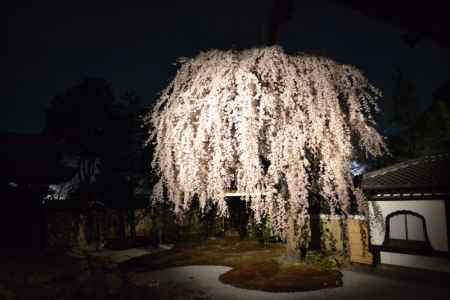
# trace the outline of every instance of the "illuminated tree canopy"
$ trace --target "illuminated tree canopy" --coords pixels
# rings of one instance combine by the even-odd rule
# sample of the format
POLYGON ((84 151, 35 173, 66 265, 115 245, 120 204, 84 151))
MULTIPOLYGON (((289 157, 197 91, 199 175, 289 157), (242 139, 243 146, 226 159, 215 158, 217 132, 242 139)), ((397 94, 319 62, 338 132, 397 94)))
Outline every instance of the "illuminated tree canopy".
POLYGON ((237 51, 233 50, 227 51, 213 50, 200 53, 196 58, 179 60, 181 65, 174 79, 163 92, 147 118, 150 125, 151 140, 155 145, 152 165, 160 179, 153 189, 153 199, 157 201, 165 197, 175 204, 175 212, 181 218, 196 193, 202 208, 207 209, 212 203, 216 203, 221 213, 226 213, 226 192, 234 189, 244 194, 254 212, 257 223, 264 216, 268 218, 274 231, 282 237, 286 237, 289 213, 298 225, 304 224, 308 206, 308 194, 314 186, 331 207, 332 213, 337 206, 345 210, 349 204, 349 192, 361 194, 353 185, 351 174, 351 161, 355 154, 378 156, 386 150, 383 138, 375 128, 374 114, 378 109, 375 101, 381 94, 359 70, 351 66, 337 63, 331 59, 303 54, 289 56, 278 46, 237 51), (310 176, 312 161, 319 162, 316 176, 310 176))

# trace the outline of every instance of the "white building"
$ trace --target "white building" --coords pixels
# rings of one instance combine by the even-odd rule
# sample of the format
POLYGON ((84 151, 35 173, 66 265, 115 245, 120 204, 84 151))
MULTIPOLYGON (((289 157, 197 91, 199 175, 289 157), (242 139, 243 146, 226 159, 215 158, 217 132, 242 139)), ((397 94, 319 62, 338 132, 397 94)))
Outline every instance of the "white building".
POLYGON ((372 172, 367 173, 363 176, 362 187, 369 197, 370 227, 370 241, 375 263, 388 264, 441 271, 450 273, 450 258, 449 254, 450 242, 450 154, 441 154, 403 162, 372 172))

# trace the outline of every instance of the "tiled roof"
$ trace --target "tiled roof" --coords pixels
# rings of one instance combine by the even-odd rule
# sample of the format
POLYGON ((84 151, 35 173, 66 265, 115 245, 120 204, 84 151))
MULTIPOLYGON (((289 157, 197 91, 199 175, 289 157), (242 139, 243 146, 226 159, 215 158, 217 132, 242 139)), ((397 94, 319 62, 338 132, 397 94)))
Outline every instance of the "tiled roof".
POLYGON ((428 156, 395 164, 391 166, 382 169, 367 173, 363 175, 362 186, 363 190, 383 190, 406 189, 417 190, 450 191, 450 153, 448 154, 443 154, 428 156))

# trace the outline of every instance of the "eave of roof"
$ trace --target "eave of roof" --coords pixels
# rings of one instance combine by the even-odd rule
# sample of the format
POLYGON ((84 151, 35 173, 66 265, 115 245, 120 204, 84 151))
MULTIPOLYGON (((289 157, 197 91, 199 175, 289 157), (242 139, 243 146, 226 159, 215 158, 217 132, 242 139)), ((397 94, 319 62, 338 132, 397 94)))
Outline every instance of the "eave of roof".
POLYGON ((450 192, 450 154, 437 154, 407 161, 395 164, 385 168, 364 174, 361 186, 366 191, 374 191, 423 192, 439 192, 441 193, 450 192))

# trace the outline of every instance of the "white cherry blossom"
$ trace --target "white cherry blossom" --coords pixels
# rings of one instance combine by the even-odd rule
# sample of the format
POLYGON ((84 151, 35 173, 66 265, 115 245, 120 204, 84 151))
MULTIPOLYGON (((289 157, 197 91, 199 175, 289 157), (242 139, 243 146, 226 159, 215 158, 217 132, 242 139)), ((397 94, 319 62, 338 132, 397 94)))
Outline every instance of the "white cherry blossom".
POLYGON ((279 46, 238 51, 234 50, 227 51, 213 50, 200 53, 196 58, 183 58, 176 76, 163 92, 147 118, 150 125, 150 141, 155 145, 152 165, 160 179, 153 189, 153 200, 163 200, 166 188, 166 198, 174 203, 177 215, 182 217, 196 193, 203 209, 216 202, 221 214, 227 213, 225 199, 228 191, 236 190, 242 193, 253 209, 257 222, 263 215, 267 216, 275 232, 285 238, 288 224, 288 214, 293 213, 296 224, 303 225, 307 216, 308 194, 312 185, 310 176, 312 160, 319 161, 318 180, 319 193, 324 197, 333 209, 339 206, 344 209, 348 206, 349 190, 357 193, 359 204, 363 195, 353 187, 351 172, 351 161, 355 154, 378 156, 385 150, 383 138, 376 130, 373 115, 378 109, 376 102, 381 93, 370 84, 362 72, 352 66, 340 64, 328 58, 304 54, 288 55, 279 46))

